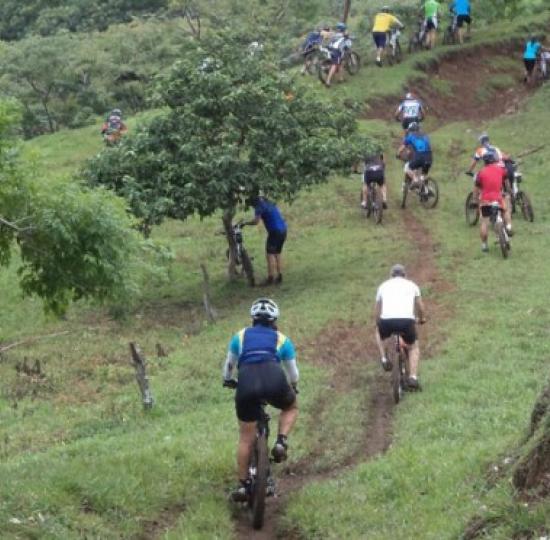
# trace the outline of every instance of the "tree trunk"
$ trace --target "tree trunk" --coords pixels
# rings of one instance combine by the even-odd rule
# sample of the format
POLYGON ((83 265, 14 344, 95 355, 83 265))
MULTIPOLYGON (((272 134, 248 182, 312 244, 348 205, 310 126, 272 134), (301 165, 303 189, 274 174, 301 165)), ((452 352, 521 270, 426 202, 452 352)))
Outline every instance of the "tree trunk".
POLYGON ((345 0, 344 5, 344 11, 342 20, 345 24, 347 22, 349 15, 351 7, 351 0, 345 0))
POLYGON ((233 235, 233 225, 234 209, 229 209, 224 211, 222 219, 224 230, 228 244, 228 276, 231 281, 237 276, 236 263, 236 249, 237 247, 233 235))

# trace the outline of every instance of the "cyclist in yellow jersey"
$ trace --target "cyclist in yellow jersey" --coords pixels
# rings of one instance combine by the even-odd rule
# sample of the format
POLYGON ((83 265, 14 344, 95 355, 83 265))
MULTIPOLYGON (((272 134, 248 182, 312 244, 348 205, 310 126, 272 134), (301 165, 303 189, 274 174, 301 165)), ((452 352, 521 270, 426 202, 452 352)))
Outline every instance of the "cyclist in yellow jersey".
POLYGON ((376 64, 380 67, 382 66, 382 55, 386 46, 387 39, 387 35, 393 26, 397 26, 402 29, 405 26, 391 13, 392 9, 388 6, 384 6, 381 11, 375 17, 372 32, 373 37, 377 50, 376 64))

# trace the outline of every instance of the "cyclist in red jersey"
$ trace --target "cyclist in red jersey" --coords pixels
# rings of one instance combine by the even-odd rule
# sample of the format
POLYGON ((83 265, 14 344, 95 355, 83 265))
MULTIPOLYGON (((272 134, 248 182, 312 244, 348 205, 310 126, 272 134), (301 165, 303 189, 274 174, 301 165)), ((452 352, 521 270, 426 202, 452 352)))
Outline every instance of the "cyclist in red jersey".
POLYGON ((506 170, 499 165, 499 159, 495 152, 486 152, 482 158, 485 164, 481 171, 477 175, 474 188, 474 195, 478 197, 480 204, 481 217, 480 224, 480 236, 482 243, 482 252, 488 252, 488 226, 491 213, 490 208, 493 202, 497 202, 504 213, 505 205, 503 194, 507 175, 506 170))

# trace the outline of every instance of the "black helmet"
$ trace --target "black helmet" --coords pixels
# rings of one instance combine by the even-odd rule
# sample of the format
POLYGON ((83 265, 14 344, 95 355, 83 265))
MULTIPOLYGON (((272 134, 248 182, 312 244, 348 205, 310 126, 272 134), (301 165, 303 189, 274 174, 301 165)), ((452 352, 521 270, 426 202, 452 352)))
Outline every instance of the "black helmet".
POLYGON ((390 13, 392 12, 392 8, 390 6, 386 5, 382 7, 381 11, 385 13, 390 13))
POLYGON ((111 111, 111 115, 115 116, 122 117, 122 113, 121 109, 117 108, 116 108, 111 111))
POLYGON ((496 153, 493 149, 492 149, 485 151, 482 157, 483 160, 486 165, 496 163, 500 160, 499 159, 496 153))
POLYGON ((397 263, 399 264, 394 264, 391 269, 390 274, 391 277, 404 277, 406 276, 406 272, 405 267, 401 264, 397 263))

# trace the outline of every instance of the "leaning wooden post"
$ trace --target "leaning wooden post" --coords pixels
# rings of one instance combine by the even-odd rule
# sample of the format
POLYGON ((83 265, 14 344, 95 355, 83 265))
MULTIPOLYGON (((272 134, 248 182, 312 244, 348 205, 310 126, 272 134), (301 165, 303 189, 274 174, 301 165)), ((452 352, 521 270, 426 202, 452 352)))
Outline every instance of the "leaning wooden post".
POLYGON ((131 353, 133 366, 136 372, 136 379, 142 396, 143 406, 146 411, 152 409, 154 402, 153 396, 149 384, 149 379, 146 372, 146 361, 138 345, 130 341, 129 345, 131 353))

